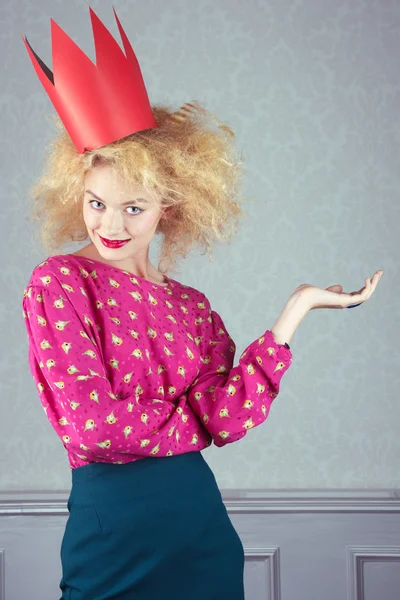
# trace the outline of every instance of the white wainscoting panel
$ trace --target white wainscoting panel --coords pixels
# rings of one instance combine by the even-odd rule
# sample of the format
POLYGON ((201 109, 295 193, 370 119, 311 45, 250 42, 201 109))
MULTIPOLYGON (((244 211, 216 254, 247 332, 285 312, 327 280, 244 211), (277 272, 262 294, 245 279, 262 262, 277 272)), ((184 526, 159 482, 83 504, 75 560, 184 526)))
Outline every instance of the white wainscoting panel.
POLYGON ((397 590, 397 598, 400 598, 400 545, 389 547, 385 546, 351 547, 348 548, 348 571, 349 593, 349 600, 392 600, 393 590, 397 590))
POLYGON ((245 550, 245 570, 244 579, 246 594, 252 600, 281 600, 280 589, 280 556, 278 547, 261 547, 253 548, 247 547, 245 550))

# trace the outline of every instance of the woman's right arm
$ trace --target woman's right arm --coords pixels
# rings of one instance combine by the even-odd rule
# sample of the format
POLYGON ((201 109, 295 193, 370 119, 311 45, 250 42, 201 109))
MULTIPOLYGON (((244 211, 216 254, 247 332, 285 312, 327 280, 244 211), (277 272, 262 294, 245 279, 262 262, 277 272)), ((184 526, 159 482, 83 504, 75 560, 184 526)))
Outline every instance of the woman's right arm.
POLYGON ((100 353, 84 315, 78 314, 61 285, 56 283, 60 290, 51 291, 41 286, 29 286, 23 299, 24 320, 30 344, 29 353, 29 363, 43 407, 52 426, 64 444, 83 460, 113 462, 126 458, 126 453, 144 456, 155 454, 164 456, 171 451, 179 453, 187 449, 193 451, 194 447, 189 444, 192 434, 196 433, 200 440, 204 440, 204 431, 192 412, 184 423, 180 414, 176 412, 176 406, 169 401, 142 397, 135 394, 124 399, 115 398, 100 353))

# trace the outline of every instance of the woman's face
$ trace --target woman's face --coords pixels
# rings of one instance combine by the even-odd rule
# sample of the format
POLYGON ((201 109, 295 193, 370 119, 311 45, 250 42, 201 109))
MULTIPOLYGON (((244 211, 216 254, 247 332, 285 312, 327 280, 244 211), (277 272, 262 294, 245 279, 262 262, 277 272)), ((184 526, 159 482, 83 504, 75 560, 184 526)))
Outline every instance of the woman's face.
POLYGON ((128 191, 123 185, 116 172, 108 165, 97 165, 88 171, 85 176, 84 183, 83 216, 90 238, 101 256, 107 260, 115 260, 119 261, 141 255, 147 256, 147 250, 155 232, 161 216, 161 209, 156 197, 142 186, 137 184, 128 191), (120 248, 107 248, 102 242, 99 236, 113 240, 130 240, 120 248))

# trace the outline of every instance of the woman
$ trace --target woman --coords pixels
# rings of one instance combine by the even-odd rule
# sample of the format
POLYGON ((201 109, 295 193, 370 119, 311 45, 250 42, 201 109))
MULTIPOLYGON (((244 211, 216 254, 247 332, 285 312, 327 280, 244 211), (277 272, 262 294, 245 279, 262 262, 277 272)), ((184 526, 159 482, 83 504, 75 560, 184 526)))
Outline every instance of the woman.
POLYGON ((150 106, 136 58, 118 19, 125 55, 91 10, 96 49, 95 67, 53 21, 54 75, 24 40, 33 64, 60 117, 59 132, 51 146, 44 172, 32 189, 37 218, 41 221, 41 238, 50 255, 33 270, 22 301, 29 342, 29 363, 45 413, 66 449, 72 474, 72 486, 68 504, 69 515, 61 547, 62 577, 60 584, 63 600, 221 599, 243 600, 244 548, 227 514, 213 474, 200 452, 213 443, 219 447, 242 439, 250 429, 264 422, 292 359, 289 341, 304 316, 314 308, 342 308, 366 301, 373 293, 382 272, 377 272, 360 291, 345 295, 339 285, 324 290, 304 284, 293 292, 273 327, 250 344, 240 356, 239 365, 233 368, 235 345, 222 321, 203 293, 166 275, 194 244, 204 245, 211 256, 213 240, 227 241, 241 214, 239 203, 240 159, 235 155, 232 130, 196 103, 185 105, 176 113, 163 106, 150 106), (149 261, 149 246, 156 232, 162 234, 161 259, 157 269, 149 261), (69 240, 85 241, 89 236, 90 242, 73 254, 52 253, 69 240))

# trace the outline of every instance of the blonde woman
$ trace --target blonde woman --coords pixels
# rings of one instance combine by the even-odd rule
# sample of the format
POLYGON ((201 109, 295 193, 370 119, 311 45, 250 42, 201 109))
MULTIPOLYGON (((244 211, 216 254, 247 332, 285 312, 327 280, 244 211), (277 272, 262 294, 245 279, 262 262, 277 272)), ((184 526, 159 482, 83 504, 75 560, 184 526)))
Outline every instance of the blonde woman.
POLYGON ((228 516, 214 476, 200 452, 213 443, 219 447, 235 442, 266 420, 282 378, 293 360, 289 343, 299 323, 310 310, 318 308, 342 308, 366 301, 376 289, 379 272, 360 291, 345 295, 340 285, 323 290, 303 283, 291 295, 273 327, 265 331, 242 352, 238 366, 233 368, 235 345, 219 315, 202 292, 170 277, 169 272, 197 245, 212 255, 213 242, 229 240, 240 218, 240 160, 235 149, 233 131, 197 103, 188 103, 178 111, 149 103, 137 60, 117 17, 124 53, 91 9, 96 49, 96 67, 53 21, 53 74, 24 40, 37 73, 57 111, 58 131, 50 146, 44 170, 33 186, 34 218, 40 222, 39 234, 49 257, 34 268, 22 299, 29 344, 29 364, 46 416, 66 449, 73 479, 68 504, 69 515, 61 547, 62 578, 60 584, 63 600, 201 600, 243 600, 244 547, 228 516), (149 261, 149 246, 156 233, 163 237, 158 268, 149 261), (76 253, 59 253, 65 242, 86 242, 76 253))

